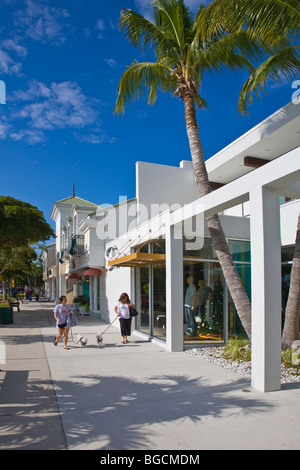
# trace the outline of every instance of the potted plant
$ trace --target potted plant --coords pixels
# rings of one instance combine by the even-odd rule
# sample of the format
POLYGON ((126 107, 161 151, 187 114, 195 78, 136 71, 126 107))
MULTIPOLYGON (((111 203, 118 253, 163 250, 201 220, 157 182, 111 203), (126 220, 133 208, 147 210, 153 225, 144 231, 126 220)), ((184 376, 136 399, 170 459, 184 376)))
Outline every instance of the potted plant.
POLYGON ((85 304, 86 306, 86 301, 82 299, 80 299, 79 302, 79 311, 81 315, 85 315, 86 313, 85 304))
POLYGON ((79 305, 80 299, 77 297, 73 299, 73 308, 75 311, 79 311, 79 305))

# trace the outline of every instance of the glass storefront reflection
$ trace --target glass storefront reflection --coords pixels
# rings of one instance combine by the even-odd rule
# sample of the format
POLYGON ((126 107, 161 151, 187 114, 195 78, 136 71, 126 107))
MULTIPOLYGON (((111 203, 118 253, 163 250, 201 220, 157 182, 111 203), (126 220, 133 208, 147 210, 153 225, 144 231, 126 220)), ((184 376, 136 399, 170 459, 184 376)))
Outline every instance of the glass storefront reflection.
MULTIPOLYGON (((184 249, 187 245, 183 242, 183 293, 184 299, 182 310, 184 342, 185 346, 207 343, 221 344, 231 336, 241 336, 245 334, 228 290, 218 261, 210 239, 206 237, 201 245, 202 249, 190 250, 184 249), (195 308, 191 309, 193 296, 195 308)), ((166 314, 166 269, 164 264, 152 264, 148 266, 135 268, 136 294, 136 305, 140 314, 136 319, 136 329, 148 335, 166 340, 167 319, 166 314)), ((233 259, 249 297, 251 296, 250 242, 243 240, 228 240, 233 259)), ((151 253, 165 253, 165 240, 156 240, 141 247, 143 251, 151 253)))
POLYGON ((185 281, 184 292, 185 313, 184 322, 184 340, 186 344, 192 344, 200 342, 223 342, 224 294, 224 285, 222 273, 218 263, 212 262, 203 262, 199 261, 191 263, 185 259, 184 264, 184 277, 185 281), (192 301, 190 295, 191 290, 195 294, 192 301), (194 302, 194 309, 191 308, 191 302, 194 302))
POLYGON ((160 338, 164 340, 166 339, 166 278, 165 267, 157 267, 153 266, 153 336, 160 338))

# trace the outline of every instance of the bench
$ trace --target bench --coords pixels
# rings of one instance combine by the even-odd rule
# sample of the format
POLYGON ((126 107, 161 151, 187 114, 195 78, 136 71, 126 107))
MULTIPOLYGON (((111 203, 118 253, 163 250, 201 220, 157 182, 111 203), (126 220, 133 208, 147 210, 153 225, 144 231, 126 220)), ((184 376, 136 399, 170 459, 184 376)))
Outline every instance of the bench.
POLYGON ((8 299, 9 305, 9 306, 13 307, 17 307, 18 312, 20 312, 20 306, 19 308, 20 303, 17 297, 15 301, 9 300, 8 299))

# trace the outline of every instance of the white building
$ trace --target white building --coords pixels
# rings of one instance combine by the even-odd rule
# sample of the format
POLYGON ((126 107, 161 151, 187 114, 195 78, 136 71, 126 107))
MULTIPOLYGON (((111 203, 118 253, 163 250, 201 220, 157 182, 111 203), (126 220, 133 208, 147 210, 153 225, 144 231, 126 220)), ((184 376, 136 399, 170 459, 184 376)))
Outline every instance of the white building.
MULTIPOLYGON (((300 106, 290 103, 205 162, 214 192, 199 199, 191 161, 182 161, 179 168, 140 162, 136 163, 136 199, 125 201, 110 207, 91 210, 87 206, 81 214, 71 198, 54 204, 52 216, 57 225, 57 257, 68 243, 69 235, 76 233, 82 237, 83 249, 80 253, 69 253, 64 259, 64 269, 57 263, 58 296, 72 287, 67 280, 76 277, 72 293, 78 296, 78 282, 89 282, 90 309, 108 322, 114 319, 113 307, 121 292, 127 292, 140 313, 135 322, 135 332, 163 345, 170 351, 181 351, 187 347, 206 343, 223 344, 230 335, 243 335, 243 329, 229 294, 204 221, 207 215, 218 212, 236 265, 252 303, 252 383, 255 388, 264 391, 280 389, 281 318, 286 299, 286 288, 292 261, 298 215, 300 210, 300 139, 300 106), (192 278, 197 290, 206 286, 206 300, 201 304, 192 332, 185 325, 184 310, 187 277, 192 278), (64 205, 68 201, 68 211, 64 205), (92 268, 100 271, 87 271, 92 268)), ((198 290, 199 303, 203 291, 198 290)))
POLYGON ((45 292, 45 297, 51 300, 56 300, 56 245, 51 243, 45 250, 42 254, 43 266, 43 277, 45 292))

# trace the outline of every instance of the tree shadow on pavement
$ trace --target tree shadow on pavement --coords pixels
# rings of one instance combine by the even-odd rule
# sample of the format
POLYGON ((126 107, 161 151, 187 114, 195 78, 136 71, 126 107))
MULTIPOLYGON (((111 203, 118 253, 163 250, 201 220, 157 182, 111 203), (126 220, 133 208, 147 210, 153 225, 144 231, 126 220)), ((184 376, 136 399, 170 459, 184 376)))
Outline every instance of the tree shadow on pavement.
POLYGON ((187 430, 181 426, 187 419, 189 423, 200 424, 206 417, 219 418, 240 415, 248 416, 265 413, 272 409, 272 405, 261 399, 254 398, 247 395, 241 397, 236 391, 241 390, 241 386, 246 385, 244 380, 219 386, 211 385, 203 379, 195 379, 182 375, 171 374, 163 377, 154 377, 142 382, 128 378, 112 376, 101 376, 92 375, 73 378, 71 383, 62 381, 54 382, 67 438, 70 448, 88 448, 99 449, 136 450, 157 448, 157 435, 150 429, 159 425, 160 433, 164 428, 166 433, 170 433, 166 440, 162 435, 162 445, 172 444, 172 426, 174 431, 173 437, 181 441, 184 449, 185 444, 189 439, 185 434, 187 430))

